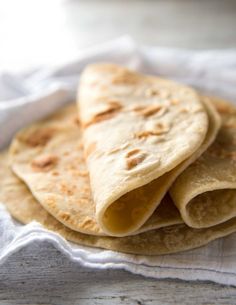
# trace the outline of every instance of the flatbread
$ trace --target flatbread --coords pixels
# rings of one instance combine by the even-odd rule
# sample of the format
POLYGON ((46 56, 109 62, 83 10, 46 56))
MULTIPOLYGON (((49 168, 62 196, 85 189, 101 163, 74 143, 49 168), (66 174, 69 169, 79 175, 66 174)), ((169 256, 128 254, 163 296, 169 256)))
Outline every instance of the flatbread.
POLYGON ((179 210, 184 221, 188 226, 196 228, 203 228, 216 225, 226 221, 236 216, 236 107, 228 102, 215 98, 214 103, 222 118, 222 126, 213 145, 195 162, 184 171, 176 180, 170 190, 172 198, 179 210))
MULTIPOLYGON (((66 226, 76 231, 88 234, 97 235, 106 235, 97 222, 95 211, 95 205, 90 191, 89 178, 83 155, 82 138, 80 126, 77 118, 75 105, 70 105, 60 110, 52 116, 40 122, 29 126, 18 133, 12 143, 10 151, 10 158, 13 171, 26 183, 37 200, 46 210, 66 226)), ((213 141, 220 126, 220 120, 208 99, 204 99, 207 113, 209 118, 209 126, 207 134, 203 143, 199 149, 189 158, 183 162, 172 171, 164 175, 159 179, 150 183, 146 190, 146 201, 148 202, 154 191, 156 192, 156 200, 160 202, 176 177, 190 164, 200 156, 213 141)), ((162 202, 143 226, 131 234, 136 234, 150 230, 183 222, 177 209, 173 204, 167 204, 162 202)), ((135 195, 138 198, 142 192, 142 188, 139 188, 135 195)))
POLYGON ((165 193, 156 187, 157 180, 174 169, 185 160, 191 157, 201 146, 206 136, 208 128, 208 119, 207 114, 199 96, 193 89, 173 82, 154 77, 141 75, 118 66, 109 64, 98 64, 87 67, 81 77, 78 98, 79 113, 83 130, 83 141, 93 197, 96 207, 96 218, 101 228, 106 234, 114 236, 126 236, 138 230, 147 220, 158 206, 165 193))
MULTIPOLYGON (((179 210, 173 209, 173 201, 166 201, 161 200, 170 188, 176 179, 186 168, 200 157, 214 141, 221 126, 221 119, 215 108, 212 103, 211 99, 202 96, 202 101, 206 109, 207 114, 209 119, 209 127, 204 141, 198 150, 194 152, 192 156, 184 161, 174 169, 169 172, 165 174, 160 178, 155 180, 148 185, 154 185, 154 188, 158 190, 158 193, 156 193, 156 201, 160 200, 161 202, 154 212, 150 217, 144 224, 137 232, 142 232, 175 224, 184 222, 179 214, 179 210), (166 205, 167 202, 172 203, 172 205, 166 205)), ((147 195, 147 202, 149 199, 147 195)))
MULTIPOLYGON (((7 153, 2 153, 0 156, 0 202, 4 203, 7 208, 14 218, 25 224, 29 223, 34 220, 40 223, 46 228, 59 234, 71 241, 77 244, 129 253, 148 255, 154 255, 172 253, 195 248, 206 244, 212 240, 230 234, 236 230, 236 219, 234 218, 220 225, 205 229, 194 229, 190 228, 184 224, 181 224, 150 231, 133 236, 125 237, 116 237, 94 236, 73 231, 58 221, 53 217, 38 203, 24 183, 12 173, 8 166, 7 153)), ((164 200, 172 205, 170 197, 166 196, 164 200)))
MULTIPOLYGON (((17 134, 11 145, 10 152, 10 157, 13 170, 18 176, 24 180, 36 198, 44 208, 61 222, 71 229, 87 234, 98 235, 104 235, 104 233, 97 223, 95 216, 95 206, 91 194, 89 182, 89 177, 83 155, 82 136, 76 112, 76 105, 72 104, 63 108, 49 118, 25 128, 17 134)), ((166 208, 162 205, 159 210, 157 218, 151 220, 149 227, 155 223, 157 227, 174 223, 180 222, 179 212, 174 206, 172 209, 166 208)))

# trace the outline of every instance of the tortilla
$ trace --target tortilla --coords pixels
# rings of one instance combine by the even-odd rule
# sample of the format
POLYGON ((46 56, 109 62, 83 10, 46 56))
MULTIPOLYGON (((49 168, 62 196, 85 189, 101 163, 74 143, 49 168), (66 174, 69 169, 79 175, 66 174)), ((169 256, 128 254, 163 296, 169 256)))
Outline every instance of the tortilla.
MULTIPOLYGON (((154 255, 172 253, 199 247, 217 238, 230 234, 236 230, 236 218, 232 219, 220 225, 205 229, 196 229, 190 228, 184 224, 175 225, 139 234, 134 236, 124 237, 114 237, 96 236, 79 233, 72 230, 62 224, 53 217, 38 203, 24 183, 12 173, 8 166, 7 153, 0 154, 0 202, 4 203, 9 212, 13 215, 14 218, 25 224, 29 223, 34 220, 40 223, 46 228, 59 234, 71 241, 77 244, 129 253, 148 255, 154 255)), ((164 202, 171 202, 170 196, 166 196, 164 202)))
MULTIPOLYGON (((12 143, 10 150, 10 156, 12 167, 16 174, 25 181, 35 197, 46 210, 66 226, 74 230, 84 233, 95 235, 104 235, 104 233, 97 223, 95 216, 95 206, 91 195, 89 183, 89 177, 83 155, 81 131, 76 113, 76 105, 74 104, 69 106, 65 107, 49 118, 28 127, 18 133, 12 143)), ((147 229, 156 228, 183 221, 180 218, 179 213, 175 206, 170 207, 168 206, 160 205, 159 209, 147 225, 147 229)))
MULTIPOLYGON (((17 134, 11 145, 10 154, 11 163, 13 171, 26 183, 37 200, 47 211, 65 225, 73 230, 84 233, 94 235, 106 235, 97 222, 95 211, 95 205, 91 195, 89 178, 83 155, 82 136, 80 126, 76 114, 76 109, 75 105, 70 105, 60 110, 52 116, 42 121, 25 128, 17 134)), ((145 188, 147 203, 157 188, 156 197, 157 202, 161 200, 174 180, 188 165, 199 157, 213 141, 220 126, 220 120, 208 99, 204 99, 207 113, 209 118, 209 127, 205 140, 199 149, 189 158, 183 162, 172 171, 164 175, 159 179, 152 182, 145 188)), ((162 202, 143 226, 136 231, 129 234, 136 234, 150 230, 183 222, 177 209, 173 204, 166 204, 162 202)), ((134 195, 138 198, 143 190, 140 187, 134 195)))
POLYGON ((200 97, 193 89, 170 81, 154 77, 142 75, 128 70, 122 67, 110 64, 98 64, 87 67, 81 77, 78 98, 79 113, 83 130, 83 141, 93 197, 96 207, 96 218, 100 226, 106 234, 114 236, 124 236, 136 231, 144 224, 158 206, 165 193, 161 194, 160 190, 156 187, 156 181, 164 175, 174 169, 185 160, 191 157, 200 147, 205 139, 208 128, 208 118, 200 97))
POLYGON ((229 103, 218 99, 214 99, 214 103, 222 118, 222 126, 213 145, 195 162, 182 173, 178 177, 170 190, 172 198, 178 208, 185 223, 189 226, 195 228, 203 228, 213 226, 224 222, 236 216, 236 107, 229 103))

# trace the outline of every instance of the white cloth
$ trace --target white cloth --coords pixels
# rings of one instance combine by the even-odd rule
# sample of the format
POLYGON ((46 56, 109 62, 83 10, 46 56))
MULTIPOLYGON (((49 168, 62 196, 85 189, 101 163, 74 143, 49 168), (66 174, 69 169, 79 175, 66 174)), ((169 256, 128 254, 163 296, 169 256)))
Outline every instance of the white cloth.
MULTIPOLYGON (((20 75, 0 74, 0 148, 6 146, 17 129, 50 113, 63 104, 75 97, 75 92, 79 79, 79 75, 86 64, 94 62, 113 62, 125 65, 143 72, 164 76, 192 85, 209 94, 222 96, 236 102, 236 50, 208 51, 189 51, 155 47, 139 47, 128 37, 123 37, 114 41, 86 51, 77 60, 64 66, 49 70, 40 70, 20 75)), ((122 268, 137 274, 157 278, 177 278, 185 280, 208 280, 224 284, 236 285, 236 233, 222 239, 217 240, 201 248, 177 254, 158 256, 143 256, 123 254, 110 251, 90 248, 73 244, 65 240, 60 236, 43 228, 40 224, 35 222, 24 226, 13 220, 3 206, 0 205, 0 263, 2 263, 14 252, 37 240, 51 242, 71 260, 75 261, 84 266, 100 268, 122 268)))

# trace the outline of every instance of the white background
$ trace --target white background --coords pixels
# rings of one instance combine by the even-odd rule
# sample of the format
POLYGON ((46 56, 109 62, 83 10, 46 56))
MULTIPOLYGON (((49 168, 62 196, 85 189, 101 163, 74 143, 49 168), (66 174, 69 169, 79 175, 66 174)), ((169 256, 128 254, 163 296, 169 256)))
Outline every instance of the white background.
POLYGON ((53 65, 76 57, 81 49, 128 33, 139 43, 143 44, 187 48, 225 48, 236 47, 236 0, 230 0, 0 0, 0 70, 16 70, 42 64, 53 65))

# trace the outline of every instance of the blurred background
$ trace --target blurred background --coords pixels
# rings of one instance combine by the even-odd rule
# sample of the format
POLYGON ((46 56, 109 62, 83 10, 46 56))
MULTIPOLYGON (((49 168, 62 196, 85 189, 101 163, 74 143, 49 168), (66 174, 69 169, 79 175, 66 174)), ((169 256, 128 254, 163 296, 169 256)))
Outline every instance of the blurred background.
POLYGON ((116 38, 124 34, 130 34, 139 44, 166 46, 178 48, 205 49, 236 48, 236 0, 0 0, 0 70, 11 70, 18 71, 41 65, 54 65, 76 58, 81 50, 99 43, 116 38))

